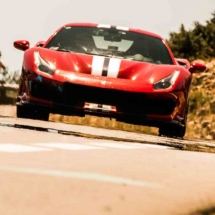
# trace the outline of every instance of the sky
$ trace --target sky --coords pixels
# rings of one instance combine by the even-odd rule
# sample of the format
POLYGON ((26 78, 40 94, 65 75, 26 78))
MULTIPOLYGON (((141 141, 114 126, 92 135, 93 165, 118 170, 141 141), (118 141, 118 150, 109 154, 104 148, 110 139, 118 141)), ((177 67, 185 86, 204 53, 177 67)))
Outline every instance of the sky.
POLYGON ((29 41, 32 47, 40 40, 47 40, 52 33, 66 23, 79 22, 88 22, 104 24, 110 24, 142 29, 156 33, 167 39, 171 31, 177 32, 182 22, 186 29, 192 29, 194 21, 198 21, 203 24, 211 18, 211 14, 215 11, 215 0, 129 0, 70 0, 0 0, 0 49, 2 52, 2 60, 11 71, 17 70, 21 70, 22 61, 24 52, 14 48, 12 43, 16 40, 24 39, 29 41))

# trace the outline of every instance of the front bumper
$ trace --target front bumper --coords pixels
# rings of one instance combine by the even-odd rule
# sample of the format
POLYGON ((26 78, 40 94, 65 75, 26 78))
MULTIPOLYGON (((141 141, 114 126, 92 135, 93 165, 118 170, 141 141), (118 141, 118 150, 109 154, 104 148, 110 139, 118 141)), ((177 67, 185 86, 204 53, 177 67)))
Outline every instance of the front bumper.
POLYGON ((116 118, 116 120, 129 123, 153 126, 159 126, 168 123, 180 124, 181 118, 176 114, 180 114, 180 110, 183 105, 181 103, 184 99, 183 93, 179 92, 172 93, 166 92, 162 93, 148 92, 135 92, 109 88, 103 88, 96 86, 91 86, 67 82, 58 82, 44 77, 43 80, 30 76, 32 77, 27 79, 28 96, 19 95, 19 101, 16 105, 27 105, 41 107, 49 109, 50 112, 68 115, 84 116, 86 114, 103 116, 112 118, 116 118), (96 108, 95 104, 99 104, 96 108))

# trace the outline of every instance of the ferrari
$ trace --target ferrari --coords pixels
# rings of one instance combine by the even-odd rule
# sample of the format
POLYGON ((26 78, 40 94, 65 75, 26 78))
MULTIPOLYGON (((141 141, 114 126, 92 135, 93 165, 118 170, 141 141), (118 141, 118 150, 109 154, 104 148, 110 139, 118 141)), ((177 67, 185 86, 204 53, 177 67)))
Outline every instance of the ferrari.
POLYGON ((83 23, 70 23, 62 26, 58 29, 45 41, 40 41, 31 47, 28 40, 18 40, 14 41, 14 47, 20 50, 24 51, 21 73, 16 105, 18 118, 26 118, 42 120, 49 120, 49 113, 54 113, 84 117, 86 115, 92 115, 100 117, 107 117, 122 122, 139 125, 157 127, 159 135, 177 138, 183 138, 186 131, 186 127, 189 102, 189 92, 192 80, 193 73, 205 72, 206 66, 195 61, 190 62, 186 59, 181 59, 175 58, 170 48, 164 39, 160 35, 143 30, 105 24, 83 23))

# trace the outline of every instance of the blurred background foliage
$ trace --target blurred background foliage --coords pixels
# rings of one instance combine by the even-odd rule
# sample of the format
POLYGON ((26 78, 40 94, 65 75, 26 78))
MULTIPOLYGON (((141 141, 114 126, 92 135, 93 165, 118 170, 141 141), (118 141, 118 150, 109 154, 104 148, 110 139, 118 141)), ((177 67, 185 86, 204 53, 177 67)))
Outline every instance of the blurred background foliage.
POLYGON ((205 25, 198 23, 200 22, 194 21, 192 29, 188 30, 185 29, 184 24, 181 24, 179 31, 180 32, 170 32, 169 34, 169 38, 167 42, 172 50, 175 57, 181 58, 185 58, 191 61, 196 59, 209 60, 215 57, 215 10, 211 15, 211 19, 207 21, 205 25))

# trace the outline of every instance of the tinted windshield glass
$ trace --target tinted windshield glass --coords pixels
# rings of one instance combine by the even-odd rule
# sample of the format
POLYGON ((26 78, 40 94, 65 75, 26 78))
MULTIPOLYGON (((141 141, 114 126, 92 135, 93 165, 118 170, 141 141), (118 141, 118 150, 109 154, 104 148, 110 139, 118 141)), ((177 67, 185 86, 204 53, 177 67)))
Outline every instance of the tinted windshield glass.
POLYGON ((46 48, 61 51, 67 51, 90 54, 95 55, 102 55, 121 58, 130 60, 147 62, 159 64, 173 64, 172 60, 166 47, 160 39, 158 38, 143 34, 128 31, 124 31, 110 28, 102 28, 94 27, 76 26, 74 27, 66 27, 59 31, 46 46, 46 48))

